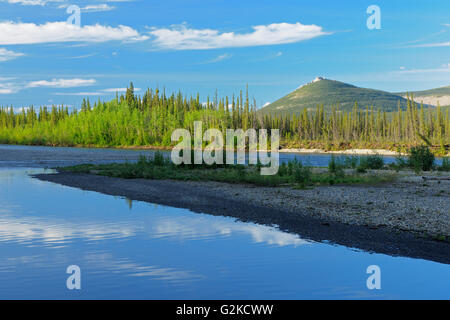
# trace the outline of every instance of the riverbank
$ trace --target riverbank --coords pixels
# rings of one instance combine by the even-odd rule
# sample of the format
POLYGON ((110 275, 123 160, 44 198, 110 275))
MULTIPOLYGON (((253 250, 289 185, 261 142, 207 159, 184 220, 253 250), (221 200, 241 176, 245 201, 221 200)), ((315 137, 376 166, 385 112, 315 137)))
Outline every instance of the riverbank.
POLYGON ((397 155, 405 156, 408 154, 404 153, 399 153, 395 151, 388 150, 382 149, 352 149, 333 151, 328 151, 321 149, 316 149, 294 148, 289 148, 285 149, 280 149, 279 152, 289 153, 310 154, 314 153, 319 154, 333 154, 356 155, 371 155, 394 156, 399 156, 397 155))
MULTIPOLYGON (((393 156, 407 156, 407 153, 403 152, 394 151, 385 149, 354 149, 332 150, 328 151, 324 149, 314 148, 282 148, 278 150, 280 153, 315 154, 331 154, 354 155, 370 155, 393 156)), ((112 147, 118 149, 141 150, 170 151, 174 148, 173 147, 163 146, 117 146, 119 147, 112 147)), ((91 146, 93 148, 109 148, 107 147, 101 147, 91 146)), ((450 152, 443 156, 450 157, 450 152)), ((269 152, 272 150, 259 150, 269 152)), ((76 146, 79 147, 85 147, 83 146, 76 146)))
MULTIPOLYGON (((310 154, 332 154, 355 155, 370 155, 393 156, 406 156, 406 153, 383 149, 351 149, 327 151, 328 150, 313 148, 314 149, 302 148, 282 148, 278 150, 281 153, 287 153, 310 154)), ((171 151, 173 147, 156 147, 150 146, 136 147, 130 146, 128 147, 120 147, 126 149, 131 149, 140 150, 138 149, 147 150, 152 150, 171 151)), ((271 150, 260 150, 267 152, 271 150)), ((446 155, 449 156, 450 154, 446 155)))
POLYGON ((131 199, 190 209, 197 212, 234 217, 243 221, 249 221, 269 225, 277 225, 283 230, 298 233, 303 237, 317 241, 330 241, 338 244, 391 255, 401 255, 450 263, 450 256, 448 255, 450 230, 450 181, 429 175, 424 179, 406 174, 393 183, 373 186, 321 186, 310 189, 295 189, 288 187, 257 187, 248 185, 211 182, 135 179, 133 180, 78 173, 61 172, 56 174, 35 175, 42 180, 131 199))
MULTIPOLYGON (((331 150, 327 150, 319 148, 298 148, 290 147, 288 148, 283 148, 279 149, 279 153, 300 154, 322 154, 363 155, 399 156, 406 156, 408 153, 384 149, 357 148, 353 149, 331 150)), ((23 144, 16 146, 55 147, 80 148, 90 149, 117 150, 135 150, 158 151, 172 151, 173 146, 153 146, 149 145, 145 146, 113 146, 91 145, 45 145, 37 144, 35 145, 23 144)), ((434 154, 438 157, 450 157, 450 153, 448 151, 447 154, 434 154)), ((268 152, 269 150, 259 150, 268 152)))
MULTIPOLYGON (((373 155, 392 156, 396 156, 400 155, 403 156, 408 155, 405 153, 400 153, 396 151, 389 150, 383 149, 350 149, 329 151, 322 149, 314 148, 310 149, 306 148, 282 148, 278 150, 281 153, 287 153, 310 154, 334 154, 357 155, 373 155)), ((171 151, 174 147, 156 146, 125 146, 117 148, 140 150, 152 150, 171 151)), ((267 152, 271 150, 260 150, 267 152)))

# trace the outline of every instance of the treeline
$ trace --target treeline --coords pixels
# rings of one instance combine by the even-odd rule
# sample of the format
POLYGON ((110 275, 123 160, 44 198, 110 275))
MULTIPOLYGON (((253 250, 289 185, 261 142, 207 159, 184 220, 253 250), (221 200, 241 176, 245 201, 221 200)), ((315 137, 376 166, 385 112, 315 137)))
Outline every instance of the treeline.
POLYGON ((179 92, 168 95, 163 91, 149 89, 141 96, 136 95, 132 83, 125 94, 117 95, 113 100, 106 102, 100 100, 94 103, 84 99, 80 110, 59 106, 22 109, 20 113, 15 113, 12 107, 0 107, 0 144, 16 144, 68 146, 172 146, 171 135, 174 129, 185 128, 193 131, 193 121, 203 121, 203 129, 216 128, 223 130, 230 128, 280 129, 282 145, 292 147, 320 147, 328 149, 337 149, 355 147, 372 148, 376 147, 392 149, 396 147, 404 147, 424 143, 431 145, 440 153, 446 153, 450 139, 449 109, 443 110, 439 107, 432 109, 417 105, 409 96, 407 107, 404 111, 399 107, 397 112, 389 113, 374 110, 370 106, 361 110, 356 102, 352 112, 344 112, 334 105, 328 113, 323 106, 318 106, 312 111, 305 110, 299 115, 281 117, 272 115, 263 115, 257 112, 256 101, 249 99, 248 89, 237 96, 219 98, 216 93, 212 100, 208 97, 206 102, 201 102, 199 95, 188 97, 179 92))

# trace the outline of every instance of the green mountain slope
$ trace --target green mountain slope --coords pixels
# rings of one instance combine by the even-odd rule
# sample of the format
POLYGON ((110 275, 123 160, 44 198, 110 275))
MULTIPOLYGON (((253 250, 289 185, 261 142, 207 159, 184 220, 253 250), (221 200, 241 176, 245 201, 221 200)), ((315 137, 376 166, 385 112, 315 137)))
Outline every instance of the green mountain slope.
POLYGON ((261 109, 260 113, 275 113, 280 115, 293 114, 299 114, 305 107, 309 110, 315 110, 317 105, 324 105, 325 109, 330 110, 332 106, 339 104, 341 110, 351 110, 357 101, 360 108, 366 108, 366 106, 374 106, 374 109, 380 109, 388 112, 397 110, 399 101, 402 107, 406 107, 406 99, 398 95, 383 91, 358 87, 338 81, 320 78, 316 78, 313 82, 300 87, 294 91, 282 98, 261 109))
MULTIPOLYGON (((441 96, 450 95, 450 86, 444 86, 446 87, 442 87, 428 90, 418 91, 410 92, 413 93, 414 95, 421 96, 441 96)), ((403 95, 401 96, 408 94, 405 92, 400 92, 402 93, 396 93, 399 95, 403 95)))
MULTIPOLYGON (((428 90, 411 92, 414 96, 414 100, 419 103, 423 101, 424 103, 436 106, 438 103, 442 106, 450 106, 450 86, 445 86, 447 87, 442 87, 428 90)), ((408 94, 406 92, 396 93, 404 97, 408 94)))

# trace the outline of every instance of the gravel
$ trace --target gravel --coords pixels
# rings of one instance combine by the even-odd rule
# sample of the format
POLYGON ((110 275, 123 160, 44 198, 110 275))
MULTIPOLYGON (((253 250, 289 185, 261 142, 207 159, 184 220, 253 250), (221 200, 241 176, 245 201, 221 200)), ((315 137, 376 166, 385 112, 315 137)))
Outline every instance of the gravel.
POLYGON ((347 224, 352 224, 373 227, 387 227, 407 231, 412 231, 438 237, 450 237, 450 180, 446 177, 441 176, 433 177, 428 175, 426 181, 422 177, 406 176, 393 183, 375 186, 319 186, 308 190, 285 187, 276 188, 235 185, 211 182, 206 183, 209 189, 213 189, 229 197, 272 208, 280 209, 295 214, 313 216, 325 220, 330 220, 347 224))

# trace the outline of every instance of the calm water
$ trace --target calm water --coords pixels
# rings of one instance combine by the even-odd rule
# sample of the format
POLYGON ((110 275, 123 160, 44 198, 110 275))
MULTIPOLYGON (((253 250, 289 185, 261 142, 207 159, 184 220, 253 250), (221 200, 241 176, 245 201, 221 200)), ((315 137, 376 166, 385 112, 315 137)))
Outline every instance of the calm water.
MULTIPOLYGON (((0 167, 52 167, 85 163, 102 163, 126 161, 134 161, 138 159, 140 155, 150 155, 155 152, 151 150, 136 150, 114 149, 78 148, 54 147, 28 146, 20 146, 0 145, 0 167)), ((280 162, 285 162, 296 158, 306 165, 327 167, 331 158, 331 154, 307 154, 279 153, 280 162)), ((384 156, 385 163, 395 162, 395 157, 389 156, 384 156)), ((164 152, 169 156, 170 152, 164 152)), ((438 164, 441 160, 437 159, 438 164)))
MULTIPOLYGON (((450 299, 450 266, 429 261, 367 253, 340 246, 301 239, 298 235, 283 232, 274 227, 238 222, 231 218, 194 213, 186 210, 133 201, 44 182, 31 178, 29 174, 45 172, 43 168, 0 167, 0 299, 24 298, 29 299, 77 299, 81 298, 154 299, 278 299, 419 298, 450 299), (72 292, 66 288, 66 267, 77 264, 81 269, 82 290, 72 292), (381 269, 381 290, 369 291, 366 286, 366 267, 377 264, 381 269)), ((78 161, 68 157, 63 161, 78 161)), ((25 160, 16 166, 29 164, 25 160)))

